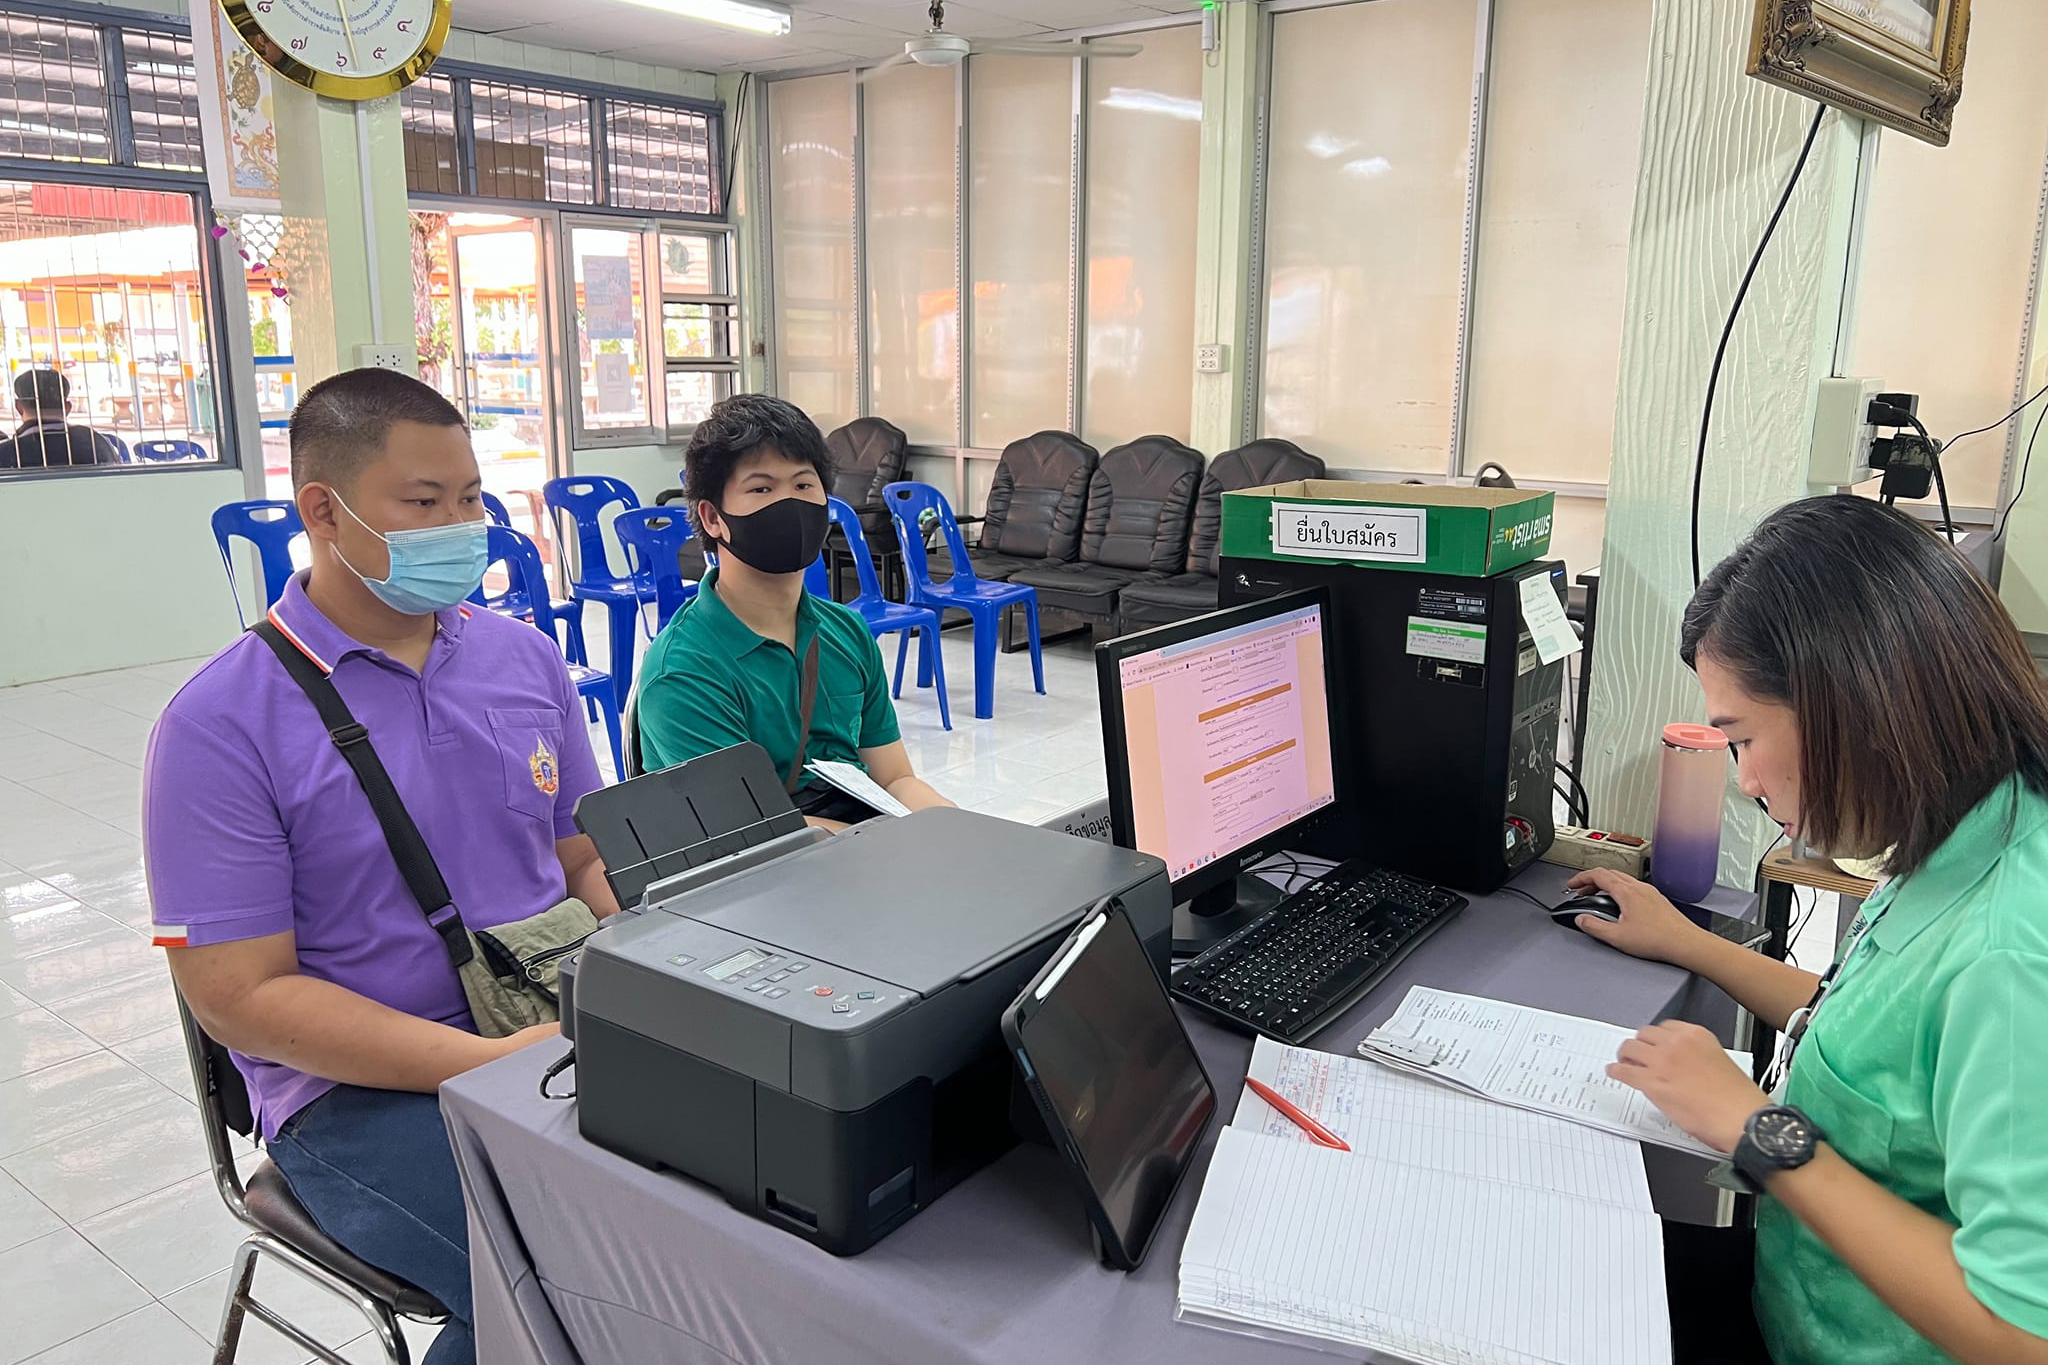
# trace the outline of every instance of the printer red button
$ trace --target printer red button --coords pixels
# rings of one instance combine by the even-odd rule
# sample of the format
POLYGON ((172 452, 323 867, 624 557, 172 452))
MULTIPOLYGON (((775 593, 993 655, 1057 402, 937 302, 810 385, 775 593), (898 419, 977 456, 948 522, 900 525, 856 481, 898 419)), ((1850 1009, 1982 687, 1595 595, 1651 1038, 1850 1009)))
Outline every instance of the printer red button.
POLYGON ((813 994, 818 997, 828 997, 833 995, 834 991, 832 987, 828 985, 821 985, 813 988, 813 994))

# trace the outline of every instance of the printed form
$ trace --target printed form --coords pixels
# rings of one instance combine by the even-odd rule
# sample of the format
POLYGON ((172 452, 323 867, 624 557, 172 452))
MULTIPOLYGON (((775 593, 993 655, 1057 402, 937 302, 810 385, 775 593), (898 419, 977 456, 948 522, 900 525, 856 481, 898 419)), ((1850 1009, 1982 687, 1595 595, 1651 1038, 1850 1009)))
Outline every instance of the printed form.
MULTIPOLYGON (((1413 987, 1396 1014, 1358 1046, 1362 1057, 1510 1105, 1680 1150, 1713 1157, 1721 1155, 1673 1125, 1643 1094, 1610 1078, 1605 1071, 1634 1029, 1421 986, 1413 987)), ((1730 1056, 1748 1072, 1750 1055, 1731 1051, 1730 1056)))

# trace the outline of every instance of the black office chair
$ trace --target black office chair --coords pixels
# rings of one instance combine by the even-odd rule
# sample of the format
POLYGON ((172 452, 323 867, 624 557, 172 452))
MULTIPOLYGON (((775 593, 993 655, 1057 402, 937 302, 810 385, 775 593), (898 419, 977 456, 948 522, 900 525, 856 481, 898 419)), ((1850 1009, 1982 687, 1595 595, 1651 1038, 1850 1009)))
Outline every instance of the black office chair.
MULTIPOLYGON (((861 417, 836 429, 824 438, 834 469, 830 493, 856 510, 887 594, 899 600, 903 592, 902 552, 894 540, 890 516, 881 499, 884 486, 904 479, 909 446, 905 432, 880 417, 861 417)), ((854 564, 844 534, 835 526, 828 537, 827 555, 834 600, 844 600, 842 574, 854 564)))
POLYGON ((330 1365, 350 1365, 334 1348, 326 1347, 251 1293, 258 1255, 267 1256, 356 1307, 365 1316, 389 1365, 412 1365, 409 1350, 396 1319, 401 1316, 429 1323, 445 1322, 448 1311, 431 1295, 355 1257, 323 1233, 291 1191, 281 1172, 266 1156, 244 1184, 236 1168, 228 1131, 252 1136, 255 1126, 246 1085, 225 1049, 205 1033, 180 997, 178 1003, 181 1028, 193 1076, 212 1172, 218 1189, 231 1214, 249 1231, 234 1258, 212 1365, 234 1365, 246 1316, 252 1315, 330 1365))
POLYGON ((1123 589, 1118 598, 1119 626, 1123 633, 1177 622, 1218 609, 1219 596, 1218 573, 1223 495, 1231 491, 1326 477, 1326 462, 1283 439, 1265 438, 1215 457, 1203 477, 1195 511, 1184 572, 1161 580, 1138 582, 1123 589))
MULTIPOLYGON (((1072 562, 1079 553, 1091 479, 1101 459, 1096 450, 1068 432, 1043 431, 1009 444, 1001 457, 988 494, 983 518, 958 517, 960 526, 980 525, 977 543, 968 547, 975 575, 989 581, 1006 581, 1023 569, 1072 562)), ((930 556, 930 570, 935 581, 949 578, 954 572, 949 555, 941 548, 930 556)))
POLYGON ((1119 592, 1136 584, 1161 582, 1184 568, 1203 471, 1203 455, 1172 437, 1155 435, 1140 438, 1105 453, 1090 479, 1079 557, 1074 562, 1021 569, 1009 581, 1036 588, 1041 607, 1069 612, 1089 620, 1113 624, 1117 619, 1119 592))

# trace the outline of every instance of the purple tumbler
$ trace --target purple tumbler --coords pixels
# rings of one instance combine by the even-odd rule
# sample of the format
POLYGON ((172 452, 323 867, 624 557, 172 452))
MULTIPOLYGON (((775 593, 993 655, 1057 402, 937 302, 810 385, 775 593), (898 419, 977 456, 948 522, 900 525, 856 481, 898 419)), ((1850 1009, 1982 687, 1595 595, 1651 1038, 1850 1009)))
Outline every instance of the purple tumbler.
POLYGON ((1704 900, 1716 883, 1728 737, 1717 728, 1694 724, 1670 724, 1663 730, 1659 798, 1650 873, 1652 883, 1677 905, 1692 905, 1704 900))

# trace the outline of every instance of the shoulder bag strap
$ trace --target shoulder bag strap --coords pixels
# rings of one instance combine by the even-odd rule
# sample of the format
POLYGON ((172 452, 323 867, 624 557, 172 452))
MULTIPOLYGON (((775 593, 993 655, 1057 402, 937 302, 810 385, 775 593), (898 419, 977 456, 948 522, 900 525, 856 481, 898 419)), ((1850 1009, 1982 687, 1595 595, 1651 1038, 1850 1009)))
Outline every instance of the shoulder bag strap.
POLYGON ((813 715, 817 679, 819 648, 818 638, 814 635, 805 656, 800 692, 799 734, 795 756, 785 782, 786 791, 794 795, 802 783, 804 775, 809 733, 813 715))
POLYGON ((274 623, 265 618, 250 628, 276 655, 286 671, 309 697, 332 741, 353 770, 371 806, 405 882, 431 925, 442 939, 452 965, 459 968, 472 959, 473 949, 465 925, 434 859, 371 744, 368 730, 356 721, 328 674, 289 641, 274 623), (445 910, 446 919, 435 919, 445 910))

